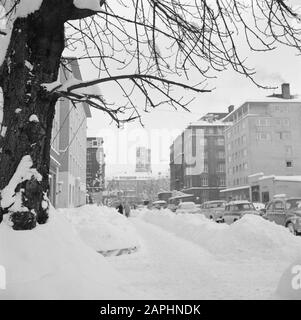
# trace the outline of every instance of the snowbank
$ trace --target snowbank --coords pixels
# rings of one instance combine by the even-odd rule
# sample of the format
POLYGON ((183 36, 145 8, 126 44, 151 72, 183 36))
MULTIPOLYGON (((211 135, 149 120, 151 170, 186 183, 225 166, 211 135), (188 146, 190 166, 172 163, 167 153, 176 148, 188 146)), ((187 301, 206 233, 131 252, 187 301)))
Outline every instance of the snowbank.
POLYGON ((0 300, 5 299, 136 299, 141 297, 141 293, 136 293, 120 275, 112 267, 106 259, 84 243, 74 231, 71 225, 63 215, 57 217, 57 211, 51 209, 49 222, 30 231, 14 231, 5 223, 0 224, 0 265, 5 267, 7 275, 7 290, 0 290, 0 300))
POLYGON ((97 251, 102 251, 138 247, 139 245, 138 237, 135 229, 126 217, 118 213, 116 209, 103 206, 99 207, 95 205, 87 205, 79 208, 67 209, 58 209, 59 214, 65 216, 71 223, 83 241, 97 251))
POLYGON ((187 214, 177 215, 166 209, 166 210, 155 211, 145 210, 137 217, 161 227, 185 239, 193 242, 208 250, 212 254, 227 258, 240 259, 244 258, 249 259, 257 258, 275 260, 285 260, 289 264, 300 255, 301 249, 301 237, 292 236, 286 228, 270 222, 259 216, 251 215, 247 215, 232 225, 218 224, 206 218, 202 215, 195 215, 187 214))

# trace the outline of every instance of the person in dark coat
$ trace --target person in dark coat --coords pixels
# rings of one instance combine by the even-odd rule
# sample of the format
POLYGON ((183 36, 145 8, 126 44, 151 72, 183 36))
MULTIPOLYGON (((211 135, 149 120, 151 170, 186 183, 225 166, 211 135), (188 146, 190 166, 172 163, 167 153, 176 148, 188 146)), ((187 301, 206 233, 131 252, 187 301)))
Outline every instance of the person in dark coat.
POLYGON ((121 203, 120 202, 119 206, 116 207, 116 208, 120 214, 123 214, 123 207, 121 203))

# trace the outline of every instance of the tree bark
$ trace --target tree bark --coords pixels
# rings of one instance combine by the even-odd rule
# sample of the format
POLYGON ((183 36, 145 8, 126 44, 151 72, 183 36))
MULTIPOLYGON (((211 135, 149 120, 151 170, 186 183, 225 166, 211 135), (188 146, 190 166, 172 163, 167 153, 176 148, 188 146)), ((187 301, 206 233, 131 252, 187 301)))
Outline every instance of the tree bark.
POLYGON ((57 98, 54 94, 47 93, 40 84, 45 83, 50 83, 57 80, 60 62, 65 43, 64 36, 64 22, 74 16, 80 17, 80 10, 74 8, 72 0, 48 0, 43 2, 39 10, 25 18, 19 18, 15 21, 9 46, 4 63, 0 67, 0 85, 3 91, 4 104, 3 109, 2 135, 0 135, 0 224, 4 213, 8 213, 14 230, 33 229, 37 223, 42 224, 46 222, 48 218, 49 204, 47 198, 49 187, 50 146, 52 126, 57 98), (21 197, 21 210, 17 209, 13 204, 4 208, 1 192, 10 182, 24 156, 31 156, 33 167, 42 177, 41 181, 33 175, 28 180, 20 182, 16 187, 14 200, 21 197))

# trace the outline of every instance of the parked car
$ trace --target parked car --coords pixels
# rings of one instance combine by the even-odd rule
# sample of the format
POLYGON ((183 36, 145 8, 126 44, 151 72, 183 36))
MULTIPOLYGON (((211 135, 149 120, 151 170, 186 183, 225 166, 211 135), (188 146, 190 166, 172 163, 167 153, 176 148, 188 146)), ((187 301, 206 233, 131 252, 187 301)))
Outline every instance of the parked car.
POLYGON ((152 207, 160 210, 160 209, 164 208, 163 209, 167 208, 167 202, 163 200, 159 200, 157 201, 156 201, 152 203, 152 207))
POLYGON ((263 217, 270 221, 272 221, 278 224, 288 228, 290 232, 296 235, 301 235, 301 198, 290 198, 285 196, 280 198, 276 198, 269 202, 266 208, 262 210, 264 214, 263 217))
POLYGON ((238 201, 232 201, 226 204, 224 214, 222 220, 222 222, 224 222, 228 224, 231 224, 243 217, 246 214, 252 214, 259 215, 259 212, 257 211, 252 203, 246 200, 240 200, 238 201))
POLYGON ((223 216, 225 209, 226 201, 222 200, 216 200, 214 201, 210 201, 204 202, 202 206, 201 207, 202 210, 200 211, 209 219, 211 219, 217 222, 220 222, 223 216))
POLYGON ((197 214, 201 213, 201 209, 197 207, 195 203, 193 202, 183 202, 179 204, 177 210, 176 208, 176 213, 178 214, 189 213, 193 214, 197 214))

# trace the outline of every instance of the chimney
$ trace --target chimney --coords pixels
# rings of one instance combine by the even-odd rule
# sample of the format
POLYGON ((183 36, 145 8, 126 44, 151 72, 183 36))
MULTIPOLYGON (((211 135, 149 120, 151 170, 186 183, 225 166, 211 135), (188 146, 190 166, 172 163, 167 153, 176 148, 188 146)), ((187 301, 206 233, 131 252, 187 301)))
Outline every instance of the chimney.
POLYGON ((282 98, 285 99, 291 99, 290 88, 290 84, 288 83, 284 83, 281 85, 282 89, 282 98))
POLYGON ((231 113, 234 109, 234 105, 230 105, 228 108, 228 113, 231 113))

